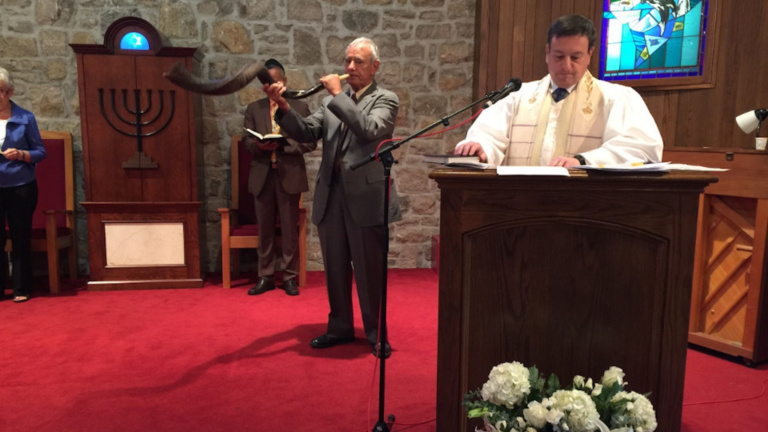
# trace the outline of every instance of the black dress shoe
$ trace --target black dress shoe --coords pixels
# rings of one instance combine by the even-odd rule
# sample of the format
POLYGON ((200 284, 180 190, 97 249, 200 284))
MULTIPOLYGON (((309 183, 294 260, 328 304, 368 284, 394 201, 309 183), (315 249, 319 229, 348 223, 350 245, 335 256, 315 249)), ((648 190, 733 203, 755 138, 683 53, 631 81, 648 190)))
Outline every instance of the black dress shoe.
POLYGON ((256 285, 248 291, 248 295, 257 295, 262 294, 268 291, 275 289, 275 285, 274 278, 266 277, 260 277, 260 278, 256 285))
POLYGON ((293 279, 292 279, 285 281, 283 284, 283 288, 286 294, 291 296, 295 296, 299 295, 299 290, 297 282, 293 279))
MULTIPOLYGON (((384 345, 384 350, 383 354, 385 359, 389 358, 391 355, 391 347, 390 345, 387 341, 384 345)), ((379 344, 377 343, 371 343, 372 353, 375 357, 379 358, 379 354, 378 353, 377 348, 379 344)))
POLYGON ((318 349, 329 348, 336 345, 350 343, 354 341, 354 336, 346 337, 336 337, 324 334, 314 339, 310 342, 310 347, 318 349))

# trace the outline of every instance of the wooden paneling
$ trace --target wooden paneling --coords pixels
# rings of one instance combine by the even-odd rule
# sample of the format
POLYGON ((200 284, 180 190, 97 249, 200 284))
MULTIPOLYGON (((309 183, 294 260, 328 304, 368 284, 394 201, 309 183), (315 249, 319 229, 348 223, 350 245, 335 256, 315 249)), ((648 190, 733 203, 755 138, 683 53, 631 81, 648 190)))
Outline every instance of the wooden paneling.
MULTIPOLYGON (((768 5, 764 0, 721 1, 717 17, 720 22, 718 38, 707 43, 717 43, 714 68, 716 79, 714 88, 691 90, 647 91, 639 89, 658 124, 667 147, 751 148, 754 144, 754 134, 743 134, 734 121, 735 116, 749 110, 767 106, 768 80, 763 76, 768 67, 768 57, 762 54, 768 51, 768 5)), ((539 79, 547 73, 545 58, 546 34, 551 23, 562 14, 576 13, 584 15, 593 21, 601 35, 603 0, 482 0, 477 2, 476 58, 474 91, 477 98, 503 86, 512 76, 527 81, 539 79)), ((589 69, 597 77, 599 65, 599 50, 597 46, 589 69)))
POLYGON ((177 61, 186 61, 191 68, 191 58, 181 59, 173 57, 82 55, 81 93, 83 102, 84 153, 87 161, 85 174, 86 198, 91 201, 154 202, 189 201, 197 199, 196 150, 194 136, 190 136, 189 112, 194 111, 190 93, 175 86, 163 77, 163 72, 169 70, 177 61), (127 133, 136 134, 136 127, 123 122, 136 122, 136 117, 127 110, 135 110, 134 89, 140 89, 140 104, 142 109, 150 108, 142 116, 142 123, 157 120, 142 127, 142 134, 152 134, 168 121, 173 108, 173 117, 168 125, 161 133, 142 138, 143 152, 159 165, 158 169, 126 169, 121 165, 137 153, 137 138, 116 132, 102 115, 99 92, 100 88, 103 94, 104 111, 112 125, 127 133), (163 103, 159 98, 159 90, 163 91, 163 103), (152 90, 150 103, 146 90, 152 90), (110 89, 114 89, 114 106, 112 98, 110 89), (125 101, 122 93, 123 89, 127 90, 125 101), (171 90, 175 101, 171 103, 171 90))

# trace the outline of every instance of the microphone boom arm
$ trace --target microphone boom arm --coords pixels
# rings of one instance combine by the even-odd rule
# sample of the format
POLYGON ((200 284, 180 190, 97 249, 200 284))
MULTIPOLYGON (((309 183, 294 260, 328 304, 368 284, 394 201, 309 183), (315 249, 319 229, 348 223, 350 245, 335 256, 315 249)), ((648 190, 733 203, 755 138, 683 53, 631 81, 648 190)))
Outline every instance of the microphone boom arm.
POLYGON ((466 111, 479 104, 490 100, 495 102, 506 96, 510 93, 519 90, 520 86, 520 80, 513 78, 502 89, 489 92, 482 98, 473 102, 457 111, 446 116, 429 125, 421 130, 399 141, 393 143, 355 162, 350 166, 352 170, 356 169, 376 159, 377 154, 381 157, 392 152, 404 144, 418 137, 440 125, 450 126, 450 119, 466 111))

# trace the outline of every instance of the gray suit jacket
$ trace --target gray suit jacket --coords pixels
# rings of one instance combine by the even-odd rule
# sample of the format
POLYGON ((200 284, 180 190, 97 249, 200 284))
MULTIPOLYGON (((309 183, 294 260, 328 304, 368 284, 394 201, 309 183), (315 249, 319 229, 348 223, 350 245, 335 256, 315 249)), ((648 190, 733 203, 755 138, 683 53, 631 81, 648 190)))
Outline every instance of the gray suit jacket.
MULTIPOLYGON (((299 143, 293 140, 288 140, 289 145, 277 148, 277 171, 282 185, 286 192, 294 195, 308 190, 308 182, 303 154, 315 150, 317 146, 317 141, 306 143, 299 143)), ((268 173, 271 168, 271 152, 264 152, 258 147, 257 140, 245 130, 242 135, 245 146, 253 156, 250 169, 248 187, 250 193, 257 195, 261 192, 268 173)), ((261 134, 267 134, 272 132, 272 121, 269 108, 269 99, 265 98, 249 104, 246 110, 244 118, 244 127, 251 129, 261 134)), ((304 102, 291 100, 289 103, 293 110, 304 116, 310 113, 308 106, 304 102)))
MULTIPOLYGON (((374 152, 381 141, 392 137, 399 105, 398 98, 393 92, 380 88, 375 80, 356 105, 347 93, 325 97, 322 106, 309 116, 303 119, 294 109, 287 112, 278 111, 276 115, 278 123, 287 134, 299 142, 311 142, 323 138, 323 155, 316 182, 312 220, 316 225, 321 222, 325 214, 342 123, 349 128, 341 147, 341 179, 348 207, 355 222, 361 226, 375 226, 384 224, 384 202, 386 189, 383 165, 379 162, 371 162, 355 170, 349 169, 352 164, 374 152)), ((392 186, 388 212, 390 222, 401 219, 398 198, 392 186)))

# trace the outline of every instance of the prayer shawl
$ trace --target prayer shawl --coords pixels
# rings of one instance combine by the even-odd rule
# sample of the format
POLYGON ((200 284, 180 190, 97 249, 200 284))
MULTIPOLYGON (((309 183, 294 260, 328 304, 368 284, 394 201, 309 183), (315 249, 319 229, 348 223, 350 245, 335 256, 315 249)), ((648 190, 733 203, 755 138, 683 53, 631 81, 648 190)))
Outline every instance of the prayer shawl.
MULTIPOLYGON (((598 148, 602 145, 608 114, 602 110, 603 96, 592 75, 587 71, 571 94, 559 103, 563 104, 556 126, 554 156, 571 156, 598 148)), ((513 120, 509 126, 508 135, 510 139, 502 165, 538 165, 545 133, 552 104, 550 76, 546 75, 529 94, 521 94, 519 103, 515 108, 513 120)))

